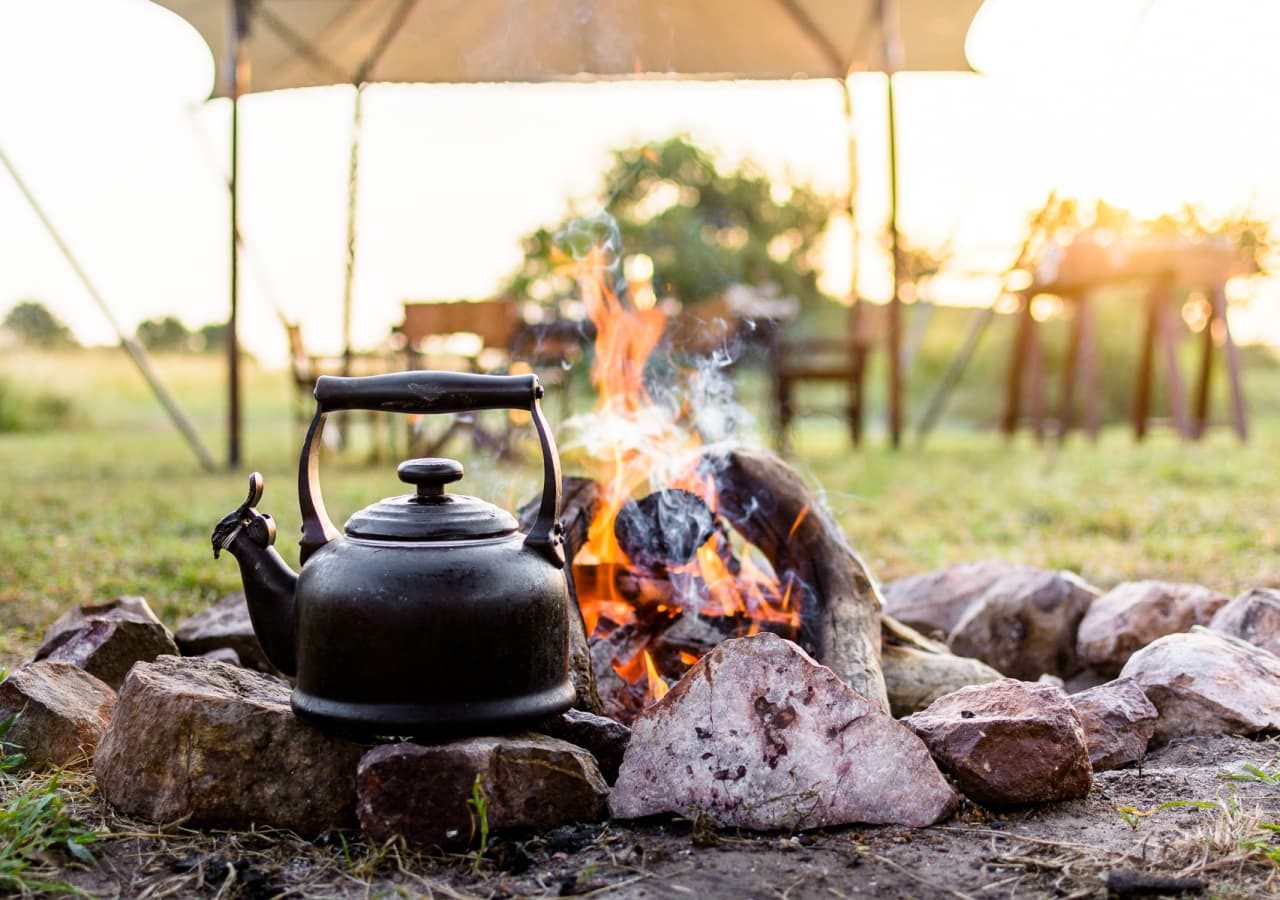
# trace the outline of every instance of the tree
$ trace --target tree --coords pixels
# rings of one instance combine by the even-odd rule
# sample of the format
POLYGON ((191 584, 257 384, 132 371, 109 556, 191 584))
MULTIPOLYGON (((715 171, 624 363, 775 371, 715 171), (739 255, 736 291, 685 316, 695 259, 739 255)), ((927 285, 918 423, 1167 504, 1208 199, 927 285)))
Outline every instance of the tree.
MULTIPOLYGON (((653 261, 653 287, 659 296, 671 295, 687 305, 718 296, 732 284, 774 285, 780 294, 794 296, 806 305, 822 297, 817 286, 818 242, 837 203, 806 186, 774 183, 748 161, 731 171, 721 171, 708 154, 679 136, 658 144, 615 151, 613 165, 604 175, 601 194, 605 211, 615 217, 624 257, 643 253, 653 261)), ((577 218, 569 214, 559 226, 539 229, 525 239, 525 261, 506 286, 509 293, 542 301, 572 296, 575 289, 571 279, 556 271, 555 253, 592 230, 570 227, 577 218)))
POLYGON ((149 350, 164 352, 169 351, 184 351, 189 349, 192 335, 183 323, 173 315, 144 320, 138 326, 136 332, 138 340, 149 350))
POLYGON ((3 322, 3 326, 25 343, 34 346, 46 349, 75 346, 76 342, 69 328, 41 303, 33 300, 26 300, 18 303, 9 311, 3 322))

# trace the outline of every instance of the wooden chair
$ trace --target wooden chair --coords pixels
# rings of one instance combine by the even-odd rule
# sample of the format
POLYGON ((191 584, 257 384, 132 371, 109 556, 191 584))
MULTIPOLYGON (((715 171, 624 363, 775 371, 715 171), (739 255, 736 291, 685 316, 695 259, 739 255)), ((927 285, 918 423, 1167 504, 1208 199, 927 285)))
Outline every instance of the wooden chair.
MULTIPOLYGON (((404 344, 406 367, 494 374, 512 371, 514 360, 513 351, 524 328, 518 304, 510 298, 495 298, 481 301, 405 301, 403 322, 395 329, 404 344)), ((430 437, 424 421, 411 422, 411 440, 422 455, 437 456, 457 433, 466 431, 479 448, 500 455, 510 454, 513 428, 520 420, 519 413, 511 411, 503 417, 504 426, 498 428, 482 423, 473 415, 455 416, 443 430, 430 437)))
MULTIPOLYGON (((320 355, 311 353, 306 349, 300 323, 284 323, 289 346, 290 366, 294 390, 294 421, 297 427, 305 429, 315 411, 314 392, 316 381, 321 375, 361 375, 378 374, 391 371, 394 367, 386 354, 377 352, 354 353, 349 361, 342 354, 320 355)), ((367 414, 371 439, 370 458, 376 460, 382 457, 379 423, 383 417, 374 411, 367 414)), ((340 417, 328 434, 334 435, 340 447, 345 445, 347 434, 340 417)), ((388 442, 392 433, 388 427, 388 442)))
MULTIPOLYGON (((845 403, 837 412, 846 418, 852 443, 858 447, 862 437, 864 387, 867 357, 884 329, 884 309, 859 300, 850 308, 847 332, 839 337, 787 338, 777 332, 772 343, 771 362, 774 389, 775 443, 780 452, 788 448, 790 425, 802 408, 796 403, 797 389, 806 384, 832 384, 845 388, 845 403)), ((822 411, 809 406, 804 412, 822 411)))

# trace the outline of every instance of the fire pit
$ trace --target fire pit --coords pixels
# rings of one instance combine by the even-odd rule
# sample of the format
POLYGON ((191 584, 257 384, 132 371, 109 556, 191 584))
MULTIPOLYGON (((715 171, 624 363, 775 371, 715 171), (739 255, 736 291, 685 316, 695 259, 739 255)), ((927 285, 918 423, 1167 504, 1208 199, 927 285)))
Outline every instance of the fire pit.
POLYGON ((669 391, 679 402, 657 402, 645 380, 646 364, 661 344, 667 317, 658 305, 628 303, 611 288, 611 248, 607 240, 564 264, 575 278, 597 336, 591 374, 599 400, 593 412, 570 420, 565 429, 565 459, 588 476, 566 478, 562 519, 582 626, 572 651, 581 704, 628 722, 720 641, 768 631, 795 640, 875 703, 888 707, 880 665, 880 600, 863 564, 793 470, 774 454, 731 447, 704 424, 737 417, 711 415, 692 398, 707 394, 723 404, 723 392, 706 388, 720 373, 705 367, 684 372, 688 390, 669 391))

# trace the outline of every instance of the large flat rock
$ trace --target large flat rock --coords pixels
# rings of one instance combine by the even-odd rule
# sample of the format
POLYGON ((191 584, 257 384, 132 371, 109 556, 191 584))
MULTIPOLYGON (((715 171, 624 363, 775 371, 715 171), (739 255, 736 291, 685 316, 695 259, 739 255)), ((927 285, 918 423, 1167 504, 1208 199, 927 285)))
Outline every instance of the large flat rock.
POLYGON ((235 653, 241 664, 271 674, 279 674, 267 658, 254 632, 244 592, 237 592, 223 597, 212 606, 186 619, 178 625, 174 633, 176 644, 184 656, 200 656, 223 650, 230 650, 235 653))
POLYGON ((0 721, 17 716, 4 738, 5 742, 16 746, 25 757, 25 765, 30 768, 53 768, 82 763, 88 760, 111 721, 116 703, 116 693, 105 683, 71 663, 42 660, 25 665, 10 674, 0 685, 0 721))
POLYGON ((299 721, 290 710, 288 685, 270 676, 210 660, 167 656, 134 666, 120 692, 115 715, 94 756, 94 768, 102 795, 120 811, 159 823, 184 820, 192 824, 243 828, 255 824, 288 828, 306 836, 355 823, 355 768, 366 747, 332 737, 299 721))
POLYGON ((1031 569, 1023 567, 1008 572, 1000 577, 969 605, 949 634, 947 642, 955 654, 980 659, 1008 677, 1033 681, 1045 673, 1067 679, 1082 669, 1076 653, 1077 629, 1089 606, 1100 592, 1072 572, 1031 569))
POLYGON ((998 580, 1011 572, 1035 570, 997 559, 991 559, 957 564, 941 569, 908 576, 885 583, 882 588, 885 612, 899 621, 928 635, 943 639, 949 634, 969 606, 998 580))
POLYGON ((573 822, 601 820, 605 815, 608 789, 591 754, 584 749, 546 735, 526 734, 501 737, 472 737, 434 745, 403 743, 374 747, 360 761, 358 771, 358 815, 363 831, 378 843, 399 837, 415 848, 451 848, 479 842, 482 824, 492 833, 514 830, 544 830, 573 822))
POLYGON ((134 663, 151 661, 162 655, 174 655, 179 651, 170 633, 141 597, 121 597, 104 604, 83 606, 64 615, 50 627, 36 655, 37 660, 46 659, 74 664, 118 690, 134 663))
POLYGON ((1211 630, 1247 641, 1280 656, 1280 591, 1272 588, 1254 588, 1238 596, 1219 608, 1208 625, 1211 630))
POLYGON ((1077 635, 1077 653, 1084 664, 1106 675, 1114 675, 1120 671, 1132 653, 1164 635, 1185 631, 1196 625, 1208 625, 1215 613, 1228 599, 1225 595, 1197 584, 1150 580, 1123 583, 1094 600, 1080 623, 1077 635))
POLYGON ((769 633, 723 642, 691 668, 662 700, 644 710, 636 721, 610 801, 611 812, 618 818, 636 818, 664 812, 708 816, 722 826, 756 829, 805 829, 856 822, 926 826, 949 816, 959 800, 918 738, 792 643, 769 633))
POLYGON ((1151 742, 1158 745, 1180 736, 1195 734, 1254 734, 1280 731, 1280 658, 1260 647, 1198 626, 1189 632, 1167 635, 1132 655, 1120 675, 1133 678, 1160 713, 1151 742))

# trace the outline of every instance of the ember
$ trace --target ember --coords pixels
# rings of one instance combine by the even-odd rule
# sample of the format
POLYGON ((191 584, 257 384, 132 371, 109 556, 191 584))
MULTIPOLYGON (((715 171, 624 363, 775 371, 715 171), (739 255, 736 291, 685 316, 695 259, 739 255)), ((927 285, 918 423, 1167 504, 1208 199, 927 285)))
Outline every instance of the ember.
POLYGON ((576 421, 578 460, 600 484, 599 502, 572 570, 606 712, 625 720, 666 693, 668 685, 721 640, 755 634, 763 628, 794 638, 800 626, 799 594, 791 578, 779 579, 766 559, 724 523, 713 471, 708 471, 701 438, 691 421, 696 412, 686 400, 673 408, 654 402, 644 380, 645 364, 660 344, 668 316, 649 293, 639 303, 613 288, 617 258, 617 233, 595 219, 592 245, 561 259, 576 281, 597 335, 591 376, 599 398, 594 412, 576 421))

